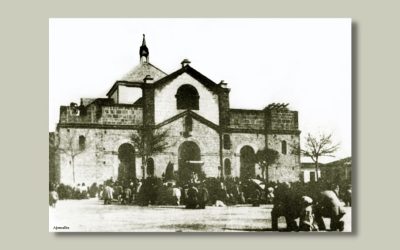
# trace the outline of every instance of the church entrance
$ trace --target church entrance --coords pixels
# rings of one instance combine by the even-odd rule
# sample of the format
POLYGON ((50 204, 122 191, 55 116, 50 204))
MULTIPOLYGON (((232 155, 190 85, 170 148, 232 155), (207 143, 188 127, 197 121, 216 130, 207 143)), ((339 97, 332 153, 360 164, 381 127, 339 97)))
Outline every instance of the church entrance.
POLYGON ((255 178, 255 153, 252 147, 248 146, 244 146, 240 151, 240 177, 243 179, 248 179, 255 178))
POLYGON ((119 167, 118 170, 118 180, 121 184, 125 185, 127 184, 132 180, 136 178, 136 166, 135 151, 134 147, 130 144, 128 143, 124 143, 119 147, 118 152, 118 157, 120 161, 119 167))
POLYGON ((197 144, 191 141, 186 141, 181 144, 178 150, 178 169, 179 181, 182 185, 191 181, 191 180, 195 180, 199 178, 203 178, 202 167, 203 163, 201 160, 201 156, 200 149, 197 144))

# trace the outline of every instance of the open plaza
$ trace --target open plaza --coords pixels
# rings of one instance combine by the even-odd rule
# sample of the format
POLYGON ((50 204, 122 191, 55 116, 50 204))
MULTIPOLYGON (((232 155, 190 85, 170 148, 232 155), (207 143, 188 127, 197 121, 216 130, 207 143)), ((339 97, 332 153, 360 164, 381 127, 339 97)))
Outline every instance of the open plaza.
MULTIPOLYGON (((105 206, 102 201, 95 198, 83 200, 60 200, 57 204, 55 208, 49 206, 49 231, 56 232, 79 232, 83 231, 90 232, 249 232, 259 231, 262 232, 271 231, 271 212, 273 205, 262 205, 258 207, 254 207, 251 205, 239 205, 222 207, 208 206, 204 209, 187 209, 183 206, 150 206, 146 207, 114 204, 105 206)), ((345 207, 346 213, 343 218, 345 222, 345 227, 344 232, 350 232, 352 223, 351 218, 351 207, 345 207)), ((281 216, 278 221, 278 227, 280 231, 284 231, 286 227, 285 219, 281 216)), ((324 218, 328 230, 330 219, 324 218)))

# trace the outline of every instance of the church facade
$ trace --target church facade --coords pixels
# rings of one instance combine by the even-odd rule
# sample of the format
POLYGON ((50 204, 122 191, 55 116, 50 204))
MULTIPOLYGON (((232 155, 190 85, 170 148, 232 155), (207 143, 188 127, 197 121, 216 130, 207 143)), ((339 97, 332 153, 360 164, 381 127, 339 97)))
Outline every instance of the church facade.
POLYGON ((56 158, 59 171, 59 182, 67 184, 84 183, 101 183, 109 178, 120 179, 144 178, 149 175, 161 176, 166 173, 167 164, 171 166, 178 177, 185 178, 180 174, 184 168, 196 172, 201 172, 207 177, 225 177, 254 178, 261 173, 261 168, 256 163, 255 152, 268 147, 280 153, 277 162, 269 167, 267 177, 269 181, 298 181, 300 174, 300 156, 292 149, 300 146, 298 122, 298 112, 290 110, 283 104, 270 104, 263 110, 230 109, 229 94, 230 90, 225 82, 215 83, 192 67, 187 59, 183 60, 180 69, 169 74, 164 72, 149 62, 149 51, 144 37, 139 51, 140 63, 124 76, 113 84, 105 98, 81 98, 81 103, 60 107, 60 116, 56 131, 58 149, 56 158), (145 158, 142 151, 151 145, 151 140, 162 134, 165 136, 162 142, 165 146, 162 151, 148 154, 145 158), (132 138, 143 138, 139 146, 132 138))

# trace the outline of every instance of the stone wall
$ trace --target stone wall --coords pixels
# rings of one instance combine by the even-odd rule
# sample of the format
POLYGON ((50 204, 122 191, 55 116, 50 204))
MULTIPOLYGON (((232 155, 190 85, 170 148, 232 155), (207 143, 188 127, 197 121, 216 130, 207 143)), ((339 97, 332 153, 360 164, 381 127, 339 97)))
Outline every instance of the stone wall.
POLYGON ((143 123, 143 113, 142 108, 130 105, 112 105, 108 106, 101 106, 101 118, 97 121, 98 124, 121 125, 139 125, 143 123))
POLYGON ((265 117, 265 113, 262 111, 249 110, 245 110, 231 109, 230 112, 230 123, 229 127, 232 128, 258 129, 259 131, 260 129, 264 129, 265 117))
MULTIPOLYGON (((231 139, 232 145, 231 150, 223 150, 224 154, 224 159, 228 157, 231 161, 232 172, 232 176, 236 177, 240 177, 240 150, 245 146, 249 146, 253 149, 255 154, 259 150, 264 148, 265 144, 265 138, 264 134, 240 133, 231 133, 231 139)), ((261 170, 258 164, 256 164, 256 175, 261 175, 261 170)))
MULTIPOLYGON (((118 158, 118 148, 124 143, 129 143, 131 134, 138 132, 130 130, 109 129, 77 128, 59 128, 58 133, 60 141, 59 147, 65 151, 59 150, 60 158, 60 182, 67 184, 73 184, 72 161, 70 153, 79 151, 79 136, 85 136, 85 150, 75 156, 75 182, 80 183, 84 182, 87 186, 94 182, 103 183, 103 181, 111 177, 118 179, 118 168, 120 162, 118 158), (72 142, 71 146, 68 145, 72 142)), ((136 173, 138 178, 142 177, 141 162, 141 157, 136 157, 136 173)))
POLYGON ((292 111, 282 108, 284 109, 273 109, 267 110, 267 125, 270 130, 297 130, 298 128, 298 112, 296 111, 292 111))
POLYGON ((300 177, 300 155, 298 155, 295 148, 299 146, 299 135, 275 134, 268 134, 268 147, 275 150, 280 153, 277 163, 269 167, 269 181, 279 181, 283 182, 287 181, 289 182, 298 181, 300 177), (282 153, 282 141, 286 141, 287 145, 287 153, 285 154, 282 153))
POLYGON ((96 107, 94 106, 90 106, 86 108, 86 115, 82 115, 79 110, 78 108, 74 108, 69 106, 61 106, 60 109, 60 113, 59 122, 62 123, 92 123, 96 121, 96 116, 95 118, 96 112, 96 107))
POLYGON ((69 106, 61 106, 60 111, 60 124, 67 123, 92 124, 124 125, 138 125, 142 124, 143 120, 143 112, 141 107, 130 105, 116 105, 88 105, 85 109, 86 114, 82 114, 82 112, 69 106))

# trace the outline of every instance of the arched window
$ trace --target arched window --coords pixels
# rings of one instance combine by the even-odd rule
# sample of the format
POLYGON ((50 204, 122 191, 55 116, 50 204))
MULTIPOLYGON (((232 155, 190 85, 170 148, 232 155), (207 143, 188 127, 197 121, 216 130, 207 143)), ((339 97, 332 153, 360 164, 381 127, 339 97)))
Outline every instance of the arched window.
POLYGON ((184 84, 186 85, 182 85, 177 91, 177 93, 175 96, 177 100, 177 109, 184 109, 199 110, 199 96, 198 92, 195 87, 191 86, 192 85, 184 84))
POLYGON ((224 166, 225 176, 230 176, 232 171, 231 167, 231 163, 230 159, 226 158, 224 161, 224 166))
POLYGON ((287 154, 287 145, 286 141, 283 140, 281 144, 281 150, 282 154, 287 154))
POLYGON ((81 135, 80 137, 79 135, 79 150, 82 151, 85 149, 86 145, 85 146, 86 142, 85 136, 81 135))

